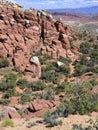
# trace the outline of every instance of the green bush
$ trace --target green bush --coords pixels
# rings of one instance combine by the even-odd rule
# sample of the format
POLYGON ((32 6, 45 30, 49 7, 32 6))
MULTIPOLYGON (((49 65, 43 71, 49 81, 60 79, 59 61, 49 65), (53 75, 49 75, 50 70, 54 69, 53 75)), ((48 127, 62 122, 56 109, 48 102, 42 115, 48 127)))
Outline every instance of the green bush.
POLYGON ((19 79, 16 84, 22 89, 28 86, 28 82, 27 79, 19 79))
POLYGON ((75 124, 73 125, 72 130, 98 130, 98 122, 97 118, 94 122, 91 118, 90 120, 85 123, 88 123, 88 126, 84 126, 83 128, 82 124, 79 125, 75 124))
POLYGON ((0 84, 0 91, 5 91, 9 89, 12 89, 16 87, 16 82, 13 77, 13 80, 5 76, 5 77, 0 84))
POLYGON ((17 79, 17 75, 13 73, 12 73, 5 75, 4 79, 5 78, 7 82, 10 81, 16 81, 17 79))
POLYGON ((26 103, 31 101, 30 95, 29 94, 26 94, 22 95, 19 101, 19 103, 23 104, 27 104, 26 103))
POLYGON ((75 71, 74 76, 79 76, 83 75, 86 71, 86 68, 78 63, 75 65, 75 71))
POLYGON ((92 51, 90 55, 91 59, 94 63, 98 63, 98 50, 92 50, 92 51))
POLYGON ((44 89, 46 90, 43 91, 45 91, 43 97, 45 100, 54 100, 55 90, 54 86, 52 85, 48 85, 50 86, 46 86, 48 87, 44 89))
POLYGON ((8 89, 4 95, 3 94, 3 98, 7 98, 11 97, 15 95, 15 89, 13 87, 12 89, 8 89))
POLYGON ((45 85, 44 81, 40 80, 32 82, 31 81, 28 85, 28 87, 32 89, 32 91, 37 91, 42 90, 46 88, 46 83, 45 85))
POLYGON ((59 84, 60 81, 57 73, 53 71, 49 70, 51 71, 44 71, 43 70, 41 79, 47 81, 47 82, 51 82, 55 84, 59 84))
POLYGON ((70 73, 70 67, 67 65, 64 65, 60 66, 57 68, 57 72, 59 72, 63 74, 68 77, 70 73))
POLYGON ((95 67, 89 67, 87 68, 87 72, 91 72, 98 73, 98 66, 93 66, 95 67))
POLYGON ((47 125, 47 127, 52 127, 60 125, 62 125, 62 121, 58 121, 56 120, 57 116, 55 115, 53 115, 49 112, 51 111, 46 111, 44 114, 44 120, 47 125))
POLYGON ((14 127, 14 122, 12 120, 8 119, 3 121, 2 121, 1 125, 2 127, 6 127, 11 126, 9 127, 14 127))
POLYGON ((89 95, 85 95, 87 96, 77 98, 75 99, 71 99, 69 103, 68 104, 68 110, 70 114, 74 114, 78 113, 82 115, 91 113, 91 112, 95 111, 96 101, 94 101, 93 97, 89 95))
POLYGON ((0 104, 6 106, 10 103, 10 100, 8 99, 2 99, 1 101, 0 99, 0 104))
POLYGON ((64 117, 66 116, 67 118, 68 114, 68 103, 67 102, 63 102, 55 109, 57 110, 53 113, 56 114, 59 118, 59 116, 64 117), (66 113, 64 112, 66 109, 66 113))
POLYGON ((12 89, 16 87, 16 82, 17 76, 15 74, 11 73, 6 75, 5 75, 4 79, 3 77, 1 84, 0 82, 0 91, 5 91, 9 89, 12 89))
POLYGON ((24 118, 25 116, 25 112, 21 110, 18 110, 19 115, 20 113, 21 118, 24 118))
POLYGON ((70 88, 70 84, 66 81, 65 81, 63 82, 59 85, 59 86, 55 88, 56 94, 61 93, 59 92, 63 92, 67 90, 67 88, 70 88))
POLYGON ((74 114, 77 113, 82 114, 86 114, 90 113, 94 111, 96 111, 97 102, 96 97, 95 97, 92 95, 91 94, 92 84, 88 82, 80 82, 78 83, 74 85, 74 83, 68 90, 67 88, 66 95, 67 97, 65 98, 69 98, 69 101, 67 102, 68 106, 68 110, 70 114, 74 114))
POLYGON ((43 57, 39 57, 39 60, 41 64, 46 64, 47 59, 48 60, 51 60, 52 58, 52 57, 48 55, 44 55, 43 57))
POLYGON ((80 52, 82 52, 84 54, 89 54, 90 52, 90 47, 91 47, 90 43, 81 43, 80 46, 80 52))
POLYGON ((5 58, 1 60, 0 63, 0 68, 7 67, 9 66, 9 61, 5 58))
POLYGON ((4 82, 0 83, 0 91, 6 91, 6 90, 15 88, 16 84, 17 83, 13 82, 9 81, 10 82, 4 82))
POLYGON ((87 60, 86 56, 84 55, 83 54, 80 58, 80 64, 82 65, 86 65, 88 61, 87 60))
POLYGON ((72 62, 71 59, 67 58, 61 58, 57 60, 61 62, 62 62, 67 65, 68 65, 72 62))
POLYGON ((98 81, 97 81, 94 79, 93 79, 89 81, 92 85, 93 86, 94 86, 98 85, 98 81))

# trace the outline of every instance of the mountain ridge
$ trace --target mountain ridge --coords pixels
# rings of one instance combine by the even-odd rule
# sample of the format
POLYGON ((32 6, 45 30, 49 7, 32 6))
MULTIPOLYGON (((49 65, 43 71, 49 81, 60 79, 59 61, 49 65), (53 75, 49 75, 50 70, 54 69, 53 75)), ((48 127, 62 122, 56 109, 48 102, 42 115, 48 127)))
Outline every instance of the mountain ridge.
POLYGON ((90 7, 76 8, 67 8, 63 9, 65 8, 61 9, 62 8, 58 9, 49 9, 46 11, 51 12, 66 12, 64 11, 71 13, 78 13, 86 15, 94 15, 98 14, 98 6, 92 6, 90 7))

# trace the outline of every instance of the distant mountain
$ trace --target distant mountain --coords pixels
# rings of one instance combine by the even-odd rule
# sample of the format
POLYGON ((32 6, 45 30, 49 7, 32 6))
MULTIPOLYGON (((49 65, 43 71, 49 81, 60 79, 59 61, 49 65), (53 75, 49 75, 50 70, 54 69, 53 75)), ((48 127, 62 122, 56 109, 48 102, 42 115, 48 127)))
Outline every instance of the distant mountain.
POLYGON ((64 11, 71 13, 77 13, 75 14, 79 13, 77 14, 90 15, 94 15, 98 14, 98 6, 93 6, 91 7, 78 8, 74 9, 69 8, 65 9, 51 9, 46 11, 51 12, 66 12, 64 11))

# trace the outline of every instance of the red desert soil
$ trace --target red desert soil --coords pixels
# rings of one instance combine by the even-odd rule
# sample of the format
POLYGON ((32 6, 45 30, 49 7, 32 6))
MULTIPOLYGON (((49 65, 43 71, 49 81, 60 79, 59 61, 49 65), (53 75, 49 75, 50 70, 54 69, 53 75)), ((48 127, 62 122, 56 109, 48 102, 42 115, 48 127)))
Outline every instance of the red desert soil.
POLYGON ((60 118, 60 121, 61 119, 63 123, 62 126, 58 126, 51 128, 46 128, 44 124, 39 124, 30 128, 28 128, 26 127, 28 123, 38 121, 43 119, 39 118, 32 118, 28 120, 22 119, 17 119, 13 120, 15 125, 13 128, 8 127, 4 129, 7 130, 71 130, 72 129, 72 125, 75 124, 79 124, 77 125, 82 124, 83 126, 87 126, 89 124, 85 122, 88 121, 90 119, 94 119, 95 121, 95 117, 91 117, 86 115, 69 115, 69 117, 65 118, 60 118))

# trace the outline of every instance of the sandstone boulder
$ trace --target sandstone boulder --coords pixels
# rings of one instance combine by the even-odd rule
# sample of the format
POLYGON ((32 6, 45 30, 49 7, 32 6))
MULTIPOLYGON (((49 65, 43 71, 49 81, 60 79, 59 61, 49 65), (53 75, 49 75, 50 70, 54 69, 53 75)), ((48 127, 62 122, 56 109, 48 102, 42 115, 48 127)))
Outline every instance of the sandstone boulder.
POLYGON ((37 77, 40 78, 41 76, 41 67, 38 57, 35 56, 30 59, 30 63, 26 65, 25 71, 27 72, 31 72, 33 74, 37 77))
POLYGON ((15 119, 20 118, 22 117, 19 115, 19 114, 16 110, 16 109, 12 107, 8 107, 5 112, 6 113, 8 114, 9 118, 13 119, 17 118, 15 119))

